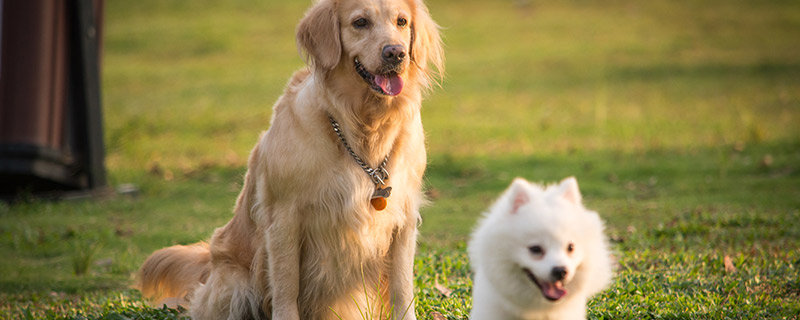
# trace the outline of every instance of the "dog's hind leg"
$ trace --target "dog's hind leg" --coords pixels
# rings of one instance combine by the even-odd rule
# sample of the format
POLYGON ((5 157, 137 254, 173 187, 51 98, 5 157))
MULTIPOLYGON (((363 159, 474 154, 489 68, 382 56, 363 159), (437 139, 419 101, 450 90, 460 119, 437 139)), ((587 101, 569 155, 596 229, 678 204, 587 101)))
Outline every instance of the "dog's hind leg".
POLYGON ((213 319, 266 319, 261 307, 261 299, 262 293, 252 286, 248 271, 236 266, 221 265, 215 267, 205 284, 197 288, 191 300, 190 312, 193 320, 213 319))

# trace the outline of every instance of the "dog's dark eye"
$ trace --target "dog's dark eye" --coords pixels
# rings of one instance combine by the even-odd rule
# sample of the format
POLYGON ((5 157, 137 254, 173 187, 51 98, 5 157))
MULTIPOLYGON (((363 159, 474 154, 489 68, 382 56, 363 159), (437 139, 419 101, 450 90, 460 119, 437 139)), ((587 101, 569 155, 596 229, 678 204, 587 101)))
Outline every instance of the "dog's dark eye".
POLYGON ((352 22, 352 24, 354 27, 359 29, 367 27, 369 25, 369 21, 367 19, 363 18, 359 18, 352 22))
POLYGON ((543 248, 540 246, 536 245, 528 248, 530 252, 534 254, 539 255, 543 254, 543 248))
POLYGON ((571 253, 572 252, 574 251, 574 244, 570 243, 567 248, 567 251, 571 253))
POLYGON ((406 19, 404 18, 398 18, 397 21, 397 26, 401 27, 405 27, 407 24, 408 23, 406 19))

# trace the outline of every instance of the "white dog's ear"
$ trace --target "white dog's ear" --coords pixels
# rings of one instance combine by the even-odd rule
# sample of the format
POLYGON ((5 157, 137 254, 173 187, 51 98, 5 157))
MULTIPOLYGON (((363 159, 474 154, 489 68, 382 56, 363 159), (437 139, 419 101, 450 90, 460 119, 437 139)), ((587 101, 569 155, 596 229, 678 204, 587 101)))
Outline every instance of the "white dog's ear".
POLYGON ((432 82, 436 82, 441 80, 444 73, 444 54, 442 42, 439 32, 439 27, 431 17, 427 8, 422 0, 416 0, 413 2, 414 8, 414 12, 411 24, 411 42, 409 48, 409 54, 414 65, 418 67, 422 73, 425 81, 425 85, 429 87, 432 82))
POLYGON ((340 38, 340 27, 335 8, 335 2, 331 0, 322 0, 307 11, 305 16, 300 22, 296 31, 296 39, 298 48, 306 58, 308 64, 328 70, 333 69, 338 63, 340 59, 342 50, 340 38))
POLYGON ((515 178, 512 183, 507 192, 511 195, 509 197, 511 204, 511 211, 510 213, 514 214, 518 212, 519 208, 526 204, 530 202, 530 197, 528 189, 528 182, 521 178, 515 178))
POLYGON ((569 177, 559 182, 559 192, 563 198, 575 204, 581 204, 582 196, 579 190, 577 180, 573 177, 569 177))

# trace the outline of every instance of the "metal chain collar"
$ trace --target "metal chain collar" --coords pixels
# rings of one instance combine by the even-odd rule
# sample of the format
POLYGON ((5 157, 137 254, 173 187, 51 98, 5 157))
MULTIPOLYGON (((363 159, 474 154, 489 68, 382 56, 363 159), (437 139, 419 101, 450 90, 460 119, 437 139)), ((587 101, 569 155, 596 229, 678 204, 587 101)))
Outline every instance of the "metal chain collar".
POLYGON ((387 184, 385 181, 389 178, 389 172, 385 169, 389 156, 387 155, 379 166, 375 168, 370 167, 353 151, 341 131, 339 124, 329 115, 329 119, 334 131, 342 142, 346 149, 356 162, 367 174, 375 185, 379 187, 387 184))

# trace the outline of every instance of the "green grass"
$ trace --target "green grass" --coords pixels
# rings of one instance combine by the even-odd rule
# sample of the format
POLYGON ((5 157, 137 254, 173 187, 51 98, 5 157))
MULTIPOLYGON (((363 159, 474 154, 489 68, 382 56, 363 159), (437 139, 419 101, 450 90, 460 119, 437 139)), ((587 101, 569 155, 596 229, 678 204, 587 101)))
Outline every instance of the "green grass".
MULTIPOLYGON (((546 183, 576 175, 587 206, 598 211, 606 221, 620 265, 613 286, 590 302, 589 316, 596 319, 798 318, 800 306, 800 56, 800 3, 789 1, 679 1, 657 2, 607 1, 430 1, 430 12, 444 28, 448 76, 424 103, 423 116, 428 137, 429 167, 425 180, 433 201, 422 213, 421 239, 415 266, 418 319, 432 319, 435 311, 450 319, 466 319, 471 306, 471 279, 464 244, 481 213, 515 176, 546 183), (726 273, 723 261, 727 255, 737 270, 726 273)), ((292 72, 303 65, 294 45, 294 27, 311 1, 153 1, 112 1, 107 3, 103 65, 103 96, 109 182, 114 186, 130 182, 140 187, 140 195, 53 203, 33 199, 0 206, 0 319, 139 319, 180 317, 179 311, 146 308, 138 292, 130 288, 133 273, 151 251, 172 244, 185 244, 204 239, 230 218, 249 149, 268 124, 272 106, 292 72)))

